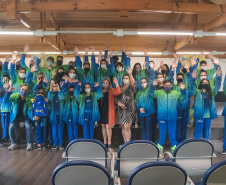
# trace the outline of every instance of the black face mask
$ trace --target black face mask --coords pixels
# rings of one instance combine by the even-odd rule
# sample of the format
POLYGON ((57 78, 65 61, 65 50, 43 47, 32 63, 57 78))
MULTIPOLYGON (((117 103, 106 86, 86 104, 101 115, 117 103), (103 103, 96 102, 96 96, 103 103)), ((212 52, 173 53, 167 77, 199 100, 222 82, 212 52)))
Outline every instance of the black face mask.
POLYGON ((209 89, 210 88, 209 84, 203 84, 202 87, 204 89, 209 89))
POLYGON ((74 94, 74 91, 70 91, 67 93, 71 96, 75 95, 74 94))
POLYGON ((57 60, 57 64, 61 66, 63 62, 62 60, 57 60))
POLYGON ((161 70, 162 74, 168 74, 168 70, 161 70))
POLYGON ((182 71, 183 73, 187 73, 187 69, 183 68, 182 71))
POLYGON ((2 70, 2 66, 0 66, 0 70, 2 70))
POLYGON ((85 72, 88 72, 90 69, 91 68, 84 68, 85 72))
POLYGON ((59 77, 62 78, 65 74, 65 72, 61 72, 60 74, 59 72, 59 77))
POLYGON ((22 66, 19 65, 16 65, 16 70, 20 70, 18 69, 22 66))
POLYGON ((183 79, 179 78, 177 80, 178 84, 183 82, 183 79))

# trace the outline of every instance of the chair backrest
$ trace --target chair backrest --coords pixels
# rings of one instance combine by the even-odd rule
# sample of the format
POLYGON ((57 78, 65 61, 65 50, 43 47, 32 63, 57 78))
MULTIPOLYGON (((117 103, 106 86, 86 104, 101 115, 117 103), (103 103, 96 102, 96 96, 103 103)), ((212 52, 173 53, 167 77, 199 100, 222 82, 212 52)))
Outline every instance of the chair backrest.
POLYGON ((118 160, 117 165, 118 173, 119 177, 129 177, 131 173, 135 168, 144 163, 153 161, 157 161, 159 157, 159 151, 158 147, 152 142, 148 141, 135 140, 137 141, 131 141, 126 143, 119 148, 118 154, 119 162, 118 160))
POLYGON ((214 165, 207 170, 203 178, 203 181, 202 181, 204 185, 225 185, 226 183, 226 160, 225 160, 223 161, 222 161, 214 165))
POLYGON ((107 150, 104 144, 99 141, 95 139, 76 139, 72 141, 67 145, 65 152, 66 157, 69 157, 65 160, 68 161, 83 160, 87 160, 95 162, 100 164, 106 167, 107 169, 107 150))
POLYGON ((71 162, 66 162, 58 166, 54 171, 52 175, 52 184, 55 185, 106 185, 110 185, 110 175, 107 170, 106 168, 99 164, 91 161, 69 161, 71 162))
POLYGON ((167 162, 163 161, 165 162, 149 162, 141 165, 134 170, 131 175, 129 179, 129 185, 185 185, 187 181, 187 175, 184 169, 181 168, 178 164, 171 162, 167 162))
POLYGON ((206 171, 206 170, 210 168, 212 164, 212 157, 210 156, 213 156, 214 148, 213 146, 208 140, 204 139, 189 139, 180 143, 176 148, 173 155, 175 157, 174 161, 179 164, 184 168, 188 175, 189 176, 203 176, 206 171))

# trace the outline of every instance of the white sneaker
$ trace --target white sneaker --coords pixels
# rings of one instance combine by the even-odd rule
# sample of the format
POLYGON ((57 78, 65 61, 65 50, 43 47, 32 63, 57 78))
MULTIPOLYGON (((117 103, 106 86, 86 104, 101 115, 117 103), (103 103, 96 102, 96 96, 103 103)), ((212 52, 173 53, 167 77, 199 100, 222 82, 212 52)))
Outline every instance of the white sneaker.
POLYGON ((27 146, 26 150, 28 151, 32 150, 32 144, 27 144, 27 146))
POLYGON ((17 145, 15 144, 10 144, 12 145, 8 147, 8 150, 13 150, 17 148, 17 145))

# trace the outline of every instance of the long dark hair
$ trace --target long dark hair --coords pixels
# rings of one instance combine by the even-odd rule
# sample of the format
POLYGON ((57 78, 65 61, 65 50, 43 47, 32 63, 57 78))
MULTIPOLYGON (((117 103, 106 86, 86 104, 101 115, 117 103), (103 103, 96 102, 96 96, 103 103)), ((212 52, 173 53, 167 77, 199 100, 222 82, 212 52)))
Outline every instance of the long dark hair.
POLYGON ((132 74, 134 78, 135 80, 136 78, 136 66, 139 65, 141 70, 142 70, 141 64, 139 63, 135 63, 134 67, 133 68, 132 74))
POLYGON ((204 88, 202 88, 204 80, 208 81, 209 87, 210 88, 206 89, 206 91, 208 95, 210 100, 212 100, 212 94, 211 87, 209 81, 210 80, 205 79, 201 80, 201 81, 199 85, 198 89, 202 90, 204 88))

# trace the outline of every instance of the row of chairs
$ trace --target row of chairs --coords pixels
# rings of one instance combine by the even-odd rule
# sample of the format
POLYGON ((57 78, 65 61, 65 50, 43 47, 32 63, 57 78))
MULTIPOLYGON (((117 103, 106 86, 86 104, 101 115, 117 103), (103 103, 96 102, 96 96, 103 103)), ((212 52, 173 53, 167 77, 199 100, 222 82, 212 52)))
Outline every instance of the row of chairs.
POLYGON ((62 157, 66 158, 66 162, 57 167, 54 171, 52 177, 52 181, 53 185, 70 185, 74 184, 79 185, 87 184, 98 185, 122 184, 141 185, 153 184, 160 185, 166 184, 173 185, 183 185, 194 184, 189 177, 196 176, 203 176, 202 185, 215 182, 219 184, 226 184, 226 179, 223 174, 226 174, 226 161, 224 161, 212 166, 212 158, 215 157, 213 145, 208 140, 202 139, 190 139, 183 142, 177 146, 173 155, 166 153, 169 157, 167 160, 161 155, 157 146, 153 143, 149 141, 133 141, 126 143, 120 147, 118 153, 112 151, 108 152, 104 145, 99 140, 81 139, 77 139, 68 144, 65 152, 62 157))

